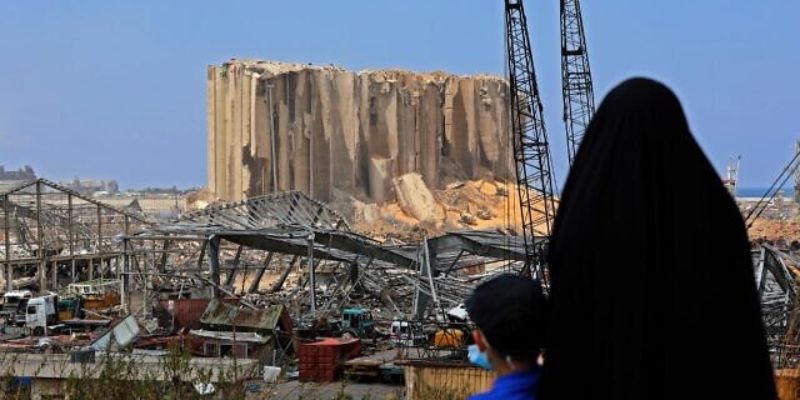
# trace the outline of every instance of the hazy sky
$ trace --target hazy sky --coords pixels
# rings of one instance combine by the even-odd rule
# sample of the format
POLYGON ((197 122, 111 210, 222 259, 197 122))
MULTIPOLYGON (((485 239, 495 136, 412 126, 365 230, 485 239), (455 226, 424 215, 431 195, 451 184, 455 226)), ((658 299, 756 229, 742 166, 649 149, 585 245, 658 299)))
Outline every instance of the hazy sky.
MULTIPOLYGON (((504 73, 502 0, 298 1, 107 1, 4 1, 0 3, 0 164, 15 168, 30 163, 44 178, 67 179, 74 177, 116 178, 124 188, 151 185, 205 186, 206 180, 205 68, 235 56, 340 65, 352 69, 398 67, 416 70, 443 70, 460 73, 504 73)), ((800 23, 800 2, 793 0, 756 1, 690 0, 654 1, 614 0, 584 0, 582 4, 598 101, 615 83, 634 75, 656 77, 674 88, 685 105, 693 131, 720 172, 732 155, 742 154, 741 186, 766 186, 791 157, 795 139, 800 137, 800 23)), ((567 166, 561 115, 558 1, 526 0, 538 75, 560 184, 567 166)))

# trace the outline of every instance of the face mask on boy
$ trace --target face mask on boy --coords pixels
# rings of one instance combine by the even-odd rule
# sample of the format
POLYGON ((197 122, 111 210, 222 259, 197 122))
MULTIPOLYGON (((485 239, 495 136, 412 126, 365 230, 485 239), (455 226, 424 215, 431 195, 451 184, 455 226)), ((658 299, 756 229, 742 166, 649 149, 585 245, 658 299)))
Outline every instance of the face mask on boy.
POLYGON ((493 367, 490 361, 489 361, 487 353, 480 350, 476 344, 471 344, 473 345, 468 346, 468 358, 471 363, 477 366, 492 371, 493 367))

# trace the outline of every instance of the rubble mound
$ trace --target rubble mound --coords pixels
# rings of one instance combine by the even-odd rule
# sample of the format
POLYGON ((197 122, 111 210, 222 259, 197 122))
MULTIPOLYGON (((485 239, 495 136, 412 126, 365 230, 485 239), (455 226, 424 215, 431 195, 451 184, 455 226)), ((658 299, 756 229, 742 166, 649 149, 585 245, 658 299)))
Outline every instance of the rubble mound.
POLYGON ((788 243, 795 241, 800 241, 800 218, 792 219, 759 219, 755 220, 752 226, 748 230, 748 235, 751 240, 764 240, 776 242, 784 241, 788 243))
POLYGON ((441 208, 437 204, 432 194, 424 182, 421 175, 417 173, 409 173, 393 180, 396 195, 398 204, 403 211, 417 220, 421 222, 436 224, 440 214, 441 208))
MULTIPOLYGON (((440 190, 430 190, 423 182, 418 174, 410 173, 395 179, 394 189, 397 200, 382 203, 366 202, 350 196, 348 208, 354 228, 362 233, 379 239, 396 238, 404 240, 417 240, 425 236, 439 235, 449 230, 473 229, 478 230, 491 230, 514 234, 520 234, 522 226, 516 184, 493 180, 468 180, 452 182, 440 190)), ((342 211, 343 200, 331 205, 342 211)))

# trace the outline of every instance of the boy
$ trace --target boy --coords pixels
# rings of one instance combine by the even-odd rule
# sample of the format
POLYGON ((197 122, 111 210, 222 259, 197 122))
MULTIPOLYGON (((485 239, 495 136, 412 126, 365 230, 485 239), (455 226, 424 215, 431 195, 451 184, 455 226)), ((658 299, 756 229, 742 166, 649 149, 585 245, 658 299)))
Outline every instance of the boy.
POLYGON ((497 372, 497 378, 491 390, 485 393, 474 395, 469 399, 476 400, 507 399, 512 400, 535 400, 540 368, 538 360, 545 339, 547 315, 547 302, 539 282, 516 275, 505 274, 479 285, 465 304, 470 318, 477 328, 472 333, 475 343, 469 350, 470 361, 479 366, 497 372))

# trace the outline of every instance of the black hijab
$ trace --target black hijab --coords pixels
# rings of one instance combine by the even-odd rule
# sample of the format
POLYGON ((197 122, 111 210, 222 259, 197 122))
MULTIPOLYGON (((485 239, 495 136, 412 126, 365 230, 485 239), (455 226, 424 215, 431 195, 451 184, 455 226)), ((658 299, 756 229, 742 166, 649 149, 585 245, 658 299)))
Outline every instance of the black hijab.
POLYGON ((776 395, 762 324, 746 232, 739 211, 715 171, 692 136, 679 101, 666 86, 651 80, 638 78, 623 82, 608 94, 590 124, 567 181, 556 218, 550 250, 551 297, 553 312, 542 380, 542 398, 551 399, 774 399, 776 395))

